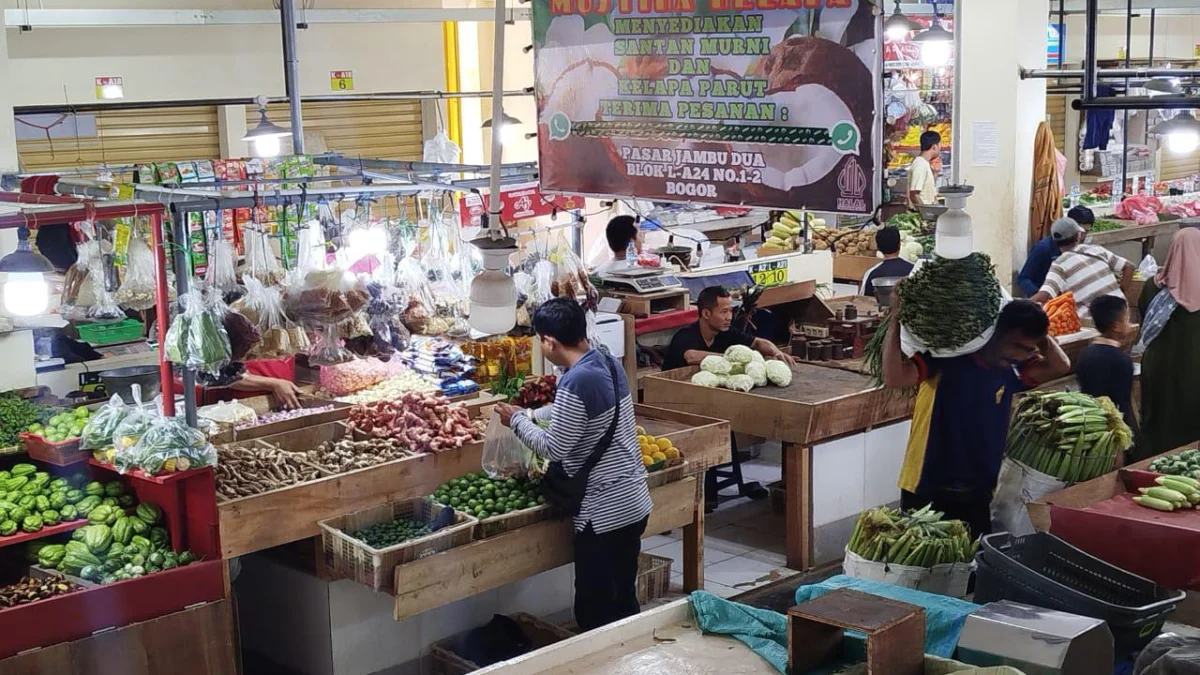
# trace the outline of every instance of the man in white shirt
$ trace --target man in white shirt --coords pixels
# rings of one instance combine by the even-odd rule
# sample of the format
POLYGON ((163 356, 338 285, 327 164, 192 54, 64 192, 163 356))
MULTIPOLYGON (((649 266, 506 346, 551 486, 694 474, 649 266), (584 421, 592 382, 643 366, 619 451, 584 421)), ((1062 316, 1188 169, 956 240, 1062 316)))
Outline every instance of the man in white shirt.
POLYGON ((605 235, 613 258, 597 266, 592 272, 598 275, 604 275, 614 270, 624 270, 630 265, 627 256, 629 244, 632 242, 639 255, 641 251, 641 233, 635 218, 627 215, 621 215, 611 219, 607 225, 605 235))
POLYGON ((1042 287, 1031 299, 1041 304, 1067 292, 1073 293, 1080 319, 1090 318, 1089 307, 1092 300, 1103 295, 1123 296, 1123 289, 1129 285, 1134 269, 1130 262, 1101 246, 1083 243, 1087 232, 1070 218, 1062 218, 1052 225, 1052 233, 1063 253, 1052 263, 1042 287))
POLYGON ((920 137, 921 154, 909 165, 908 178, 908 191, 909 201, 912 206, 936 204, 937 192, 936 176, 932 167, 932 162, 940 156, 941 148, 941 137, 938 132, 930 130, 923 133, 920 137))

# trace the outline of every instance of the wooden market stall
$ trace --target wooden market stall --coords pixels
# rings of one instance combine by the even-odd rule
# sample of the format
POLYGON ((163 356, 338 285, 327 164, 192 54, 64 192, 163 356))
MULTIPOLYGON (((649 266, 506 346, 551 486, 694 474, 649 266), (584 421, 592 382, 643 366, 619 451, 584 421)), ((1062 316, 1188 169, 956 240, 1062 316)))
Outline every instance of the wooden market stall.
MULTIPOLYGON (((479 441, 451 451, 418 455, 339 474, 326 472, 315 479, 259 494, 219 503, 222 554, 229 558, 320 536, 320 522, 387 503, 430 495, 443 483, 481 469, 483 444, 479 441)), ((548 507, 535 507, 546 511, 530 523, 395 567, 395 581, 378 590, 396 595, 395 616, 399 620, 572 562, 571 524, 546 518, 548 507)), ((703 481, 696 478, 709 467, 730 461, 730 431, 728 422, 667 409, 636 404, 637 422, 650 435, 668 438, 682 453, 685 461, 677 471, 666 470, 649 476, 654 507, 646 537, 676 528, 684 531, 683 583, 686 590, 703 588, 703 481)), ((336 422, 248 440, 300 450, 352 433, 343 423, 336 422)), ((332 575, 335 563, 327 549, 313 565, 322 575, 332 575)))
POLYGON ((786 492, 786 547, 788 568, 807 570, 814 566, 813 509, 813 447, 816 443, 863 432, 885 423, 904 419, 912 415, 913 400, 875 386, 867 375, 800 362, 793 369, 793 379, 787 387, 763 387, 748 393, 693 385, 689 379, 699 368, 691 367, 645 377, 644 400, 647 404, 694 414, 719 416, 729 419, 733 431, 782 442, 783 469, 786 492))

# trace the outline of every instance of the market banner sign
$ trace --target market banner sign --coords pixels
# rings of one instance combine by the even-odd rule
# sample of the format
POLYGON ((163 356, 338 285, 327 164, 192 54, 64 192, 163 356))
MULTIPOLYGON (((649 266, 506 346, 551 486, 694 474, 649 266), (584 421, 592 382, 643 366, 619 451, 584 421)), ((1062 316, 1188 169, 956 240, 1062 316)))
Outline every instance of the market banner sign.
MULTIPOLYGON (((536 185, 514 186, 501 188, 501 220, 506 223, 553 214, 558 211, 564 211, 584 208, 585 204, 584 197, 576 195, 553 195, 543 194, 536 185)), ((488 212, 490 200, 488 194, 476 193, 468 193, 460 199, 460 216, 463 223, 472 226, 479 227, 482 223, 482 217, 488 212)))
POLYGON ((535 50, 540 178, 543 191, 776 208, 799 208, 860 214, 873 212, 879 196, 876 87, 880 69, 877 8, 871 0, 533 0, 532 21, 535 50))

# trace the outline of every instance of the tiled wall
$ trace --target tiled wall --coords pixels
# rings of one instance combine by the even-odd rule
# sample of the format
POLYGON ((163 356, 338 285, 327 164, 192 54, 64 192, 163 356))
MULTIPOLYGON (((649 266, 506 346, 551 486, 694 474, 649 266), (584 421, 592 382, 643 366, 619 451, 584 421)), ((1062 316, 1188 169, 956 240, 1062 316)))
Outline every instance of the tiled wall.
POLYGON ((408 675, 422 672, 418 664, 433 643, 488 622, 494 614, 524 612, 541 617, 559 614, 573 607, 574 565, 568 565, 398 622, 393 619, 394 598, 351 581, 326 582, 289 569, 260 556, 247 556, 235 587, 238 594, 242 636, 247 648, 305 675, 408 675))
POLYGON ((815 557, 818 564, 839 559, 859 514, 865 509, 898 502, 900 494, 897 482, 909 433, 910 421, 904 421, 814 446, 813 451, 813 508, 815 557))

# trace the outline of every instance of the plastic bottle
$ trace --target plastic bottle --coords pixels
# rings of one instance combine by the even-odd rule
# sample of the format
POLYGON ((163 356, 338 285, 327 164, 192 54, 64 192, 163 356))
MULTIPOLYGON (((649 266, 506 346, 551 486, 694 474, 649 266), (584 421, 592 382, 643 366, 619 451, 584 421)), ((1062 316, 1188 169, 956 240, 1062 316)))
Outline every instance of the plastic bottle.
POLYGON ((630 240, 626 249, 626 257, 627 267, 632 268, 637 265, 638 254, 635 242, 634 240, 630 240))
POLYGON ((1069 208, 1073 208, 1079 204, 1081 195, 1080 183, 1076 182, 1073 185, 1069 194, 1069 208))

